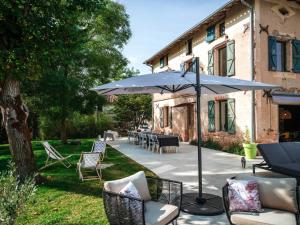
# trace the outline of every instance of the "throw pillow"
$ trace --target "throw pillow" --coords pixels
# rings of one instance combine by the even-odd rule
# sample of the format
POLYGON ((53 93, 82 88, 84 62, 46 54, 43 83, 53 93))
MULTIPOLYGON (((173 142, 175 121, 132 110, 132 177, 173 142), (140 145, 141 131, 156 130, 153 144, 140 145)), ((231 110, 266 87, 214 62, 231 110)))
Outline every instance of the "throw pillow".
POLYGON ((137 189, 134 184, 130 181, 120 192, 120 194, 122 194, 129 197, 133 197, 136 198, 141 199, 141 197, 137 189))
POLYGON ((260 212, 262 211, 261 204, 259 197, 259 191, 258 184, 256 181, 252 180, 240 180, 228 179, 227 181, 229 185, 228 188, 229 206, 229 210, 233 212, 233 211, 246 212, 260 212))

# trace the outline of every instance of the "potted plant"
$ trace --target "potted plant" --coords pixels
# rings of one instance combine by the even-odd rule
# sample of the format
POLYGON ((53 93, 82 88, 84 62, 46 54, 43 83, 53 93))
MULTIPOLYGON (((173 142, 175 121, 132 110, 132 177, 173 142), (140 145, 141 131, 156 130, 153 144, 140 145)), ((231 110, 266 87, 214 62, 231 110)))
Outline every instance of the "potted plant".
POLYGON ((248 159, 254 159, 256 156, 257 152, 257 148, 256 143, 252 143, 250 140, 250 133, 248 128, 247 126, 244 134, 244 139, 243 146, 245 154, 245 157, 248 159))

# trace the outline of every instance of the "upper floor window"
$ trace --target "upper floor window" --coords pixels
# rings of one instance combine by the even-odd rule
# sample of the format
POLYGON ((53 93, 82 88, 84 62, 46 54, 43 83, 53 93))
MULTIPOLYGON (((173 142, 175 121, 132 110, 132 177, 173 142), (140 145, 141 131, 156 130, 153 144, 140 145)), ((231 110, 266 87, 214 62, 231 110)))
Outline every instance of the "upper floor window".
POLYGON ((235 74, 235 44, 234 40, 232 40, 219 47, 215 49, 212 49, 208 51, 208 64, 207 68, 208 74, 212 75, 214 74, 222 76, 234 76, 235 74))
POLYGON ((219 75, 222 76, 227 76, 227 53, 226 49, 227 50, 226 46, 223 47, 218 49, 219 61, 219 75))
POLYGON ((210 43, 211 42, 215 40, 215 25, 211 26, 207 28, 207 33, 206 42, 210 43))
POLYGON ((273 71, 282 71, 282 72, 287 70, 287 65, 286 61, 287 57, 287 46, 286 48, 287 42, 281 41, 276 39, 276 37, 269 36, 269 69, 273 71))
POLYGON ((187 55, 191 55, 192 53, 192 39, 189 39, 187 42, 187 55))
POLYGON ((225 22, 221 22, 223 23, 219 24, 219 37, 221 37, 225 35, 225 22))
POLYGON ((168 55, 165 56, 160 58, 160 68, 164 68, 163 67, 168 65, 168 55))

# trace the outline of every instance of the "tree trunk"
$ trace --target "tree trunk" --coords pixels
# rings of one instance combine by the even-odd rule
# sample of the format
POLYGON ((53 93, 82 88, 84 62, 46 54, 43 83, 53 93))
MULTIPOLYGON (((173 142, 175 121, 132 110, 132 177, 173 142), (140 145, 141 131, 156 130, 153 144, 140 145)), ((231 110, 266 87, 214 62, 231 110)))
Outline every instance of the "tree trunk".
POLYGON ((29 113, 27 108, 22 101, 20 93, 20 83, 16 80, 9 77, 2 84, 0 88, 0 105, 2 116, 3 123, 6 130, 12 158, 16 166, 16 170, 21 180, 28 176, 31 176, 37 171, 33 153, 31 143, 30 133, 28 125, 27 120, 29 113))
POLYGON ((67 142, 67 130, 66 132, 67 128, 66 124, 66 120, 64 117, 61 121, 61 140, 63 144, 66 144, 67 142))

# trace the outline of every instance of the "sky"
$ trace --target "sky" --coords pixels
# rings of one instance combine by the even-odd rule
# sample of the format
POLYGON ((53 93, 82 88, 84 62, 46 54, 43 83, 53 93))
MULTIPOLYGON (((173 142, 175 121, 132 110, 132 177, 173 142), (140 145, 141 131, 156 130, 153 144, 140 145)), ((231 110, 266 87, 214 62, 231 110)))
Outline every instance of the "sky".
POLYGON ((125 47, 123 53, 130 62, 130 67, 132 67, 139 70, 141 74, 149 73, 151 72, 150 68, 142 63, 183 33, 223 5, 229 0, 149 0, 115 0, 124 5, 127 13, 129 16, 132 36, 125 47))

